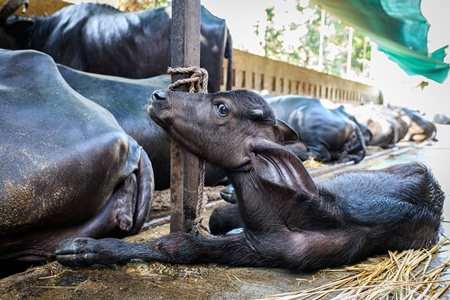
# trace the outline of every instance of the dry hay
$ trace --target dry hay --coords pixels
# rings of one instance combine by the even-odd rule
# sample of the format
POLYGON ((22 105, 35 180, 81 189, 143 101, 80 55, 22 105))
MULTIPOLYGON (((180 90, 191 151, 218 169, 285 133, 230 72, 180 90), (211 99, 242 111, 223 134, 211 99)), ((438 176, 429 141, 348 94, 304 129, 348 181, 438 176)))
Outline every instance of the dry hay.
POLYGON ((185 279, 189 277, 199 277, 226 269, 224 267, 213 264, 197 264, 193 265, 164 263, 156 261, 147 261, 139 259, 133 259, 121 268, 129 275, 144 278, 151 278, 156 280, 173 279, 185 279))
POLYGON ((307 288, 301 291, 280 294, 266 297, 266 299, 289 300, 310 299, 333 299, 338 300, 353 299, 403 299, 439 299, 450 288, 450 278, 445 279, 441 278, 448 273, 448 268, 450 264, 450 258, 446 258, 438 267, 431 267, 432 258, 438 253, 440 248, 445 245, 450 245, 450 239, 446 238, 430 249, 409 250, 398 253, 389 251, 388 257, 379 257, 370 259, 369 263, 362 263, 340 269, 333 269, 323 270, 327 273, 347 271, 349 274, 316 287, 307 288))
MULTIPOLYGON (((171 192, 169 188, 164 190, 158 190, 154 192, 154 196, 151 209, 157 211, 169 211, 171 207, 171 192)), ((206 185, 203 189, 203 201, 204 205, 211 202, 221 200, 220 191, 227 186, 215 186, 211 187, 206 185)))
POLYGON ((309 158, 307 160, 303 161, 303 165, 308 169, 314 169, 324 167, 324 164, 322 162, 318 161, 317 161, 311 156, 309 156, 309 158))

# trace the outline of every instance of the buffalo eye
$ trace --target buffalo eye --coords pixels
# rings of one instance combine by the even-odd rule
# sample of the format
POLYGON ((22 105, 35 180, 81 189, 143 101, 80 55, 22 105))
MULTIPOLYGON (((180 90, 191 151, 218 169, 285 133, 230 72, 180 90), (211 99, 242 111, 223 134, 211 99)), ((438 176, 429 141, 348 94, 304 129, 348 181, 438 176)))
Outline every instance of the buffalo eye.
POLYGON ((220 105, 216 105, 216 109, 219 115, 223 117, 227 116, 228 114, 228 108, 223 104, 218 104, 220 105))

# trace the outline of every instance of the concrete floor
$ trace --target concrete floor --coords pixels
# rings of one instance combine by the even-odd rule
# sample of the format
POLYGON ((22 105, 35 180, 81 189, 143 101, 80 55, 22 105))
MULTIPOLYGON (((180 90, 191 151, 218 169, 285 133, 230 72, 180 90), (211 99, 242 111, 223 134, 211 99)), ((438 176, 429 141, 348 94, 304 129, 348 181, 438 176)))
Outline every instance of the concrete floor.
MULTIPOLYGON (((180 266, 138 261, 133 261, 126 265, 77 269, 64 268, 56 262, 34 268, 24 272, 0 280, 0 299, 137 299, 253 299, 286 292, 294 292, 335 278, 322 272, 306 273, 297 273, 276 269, 248 268, 232 268, 214 265, 180 266)), ((351 166, 347 168, 379 168, 396 163, 416 160, 424 162, 433 170, 436 177, 441 184, 448 200, 450 191, 450 178, 448 170, 450 159, 450 126, 440 125, 438 129, 438 142, 420 145, 412 150, 397 150, 376 159, 364 160, 358 165, 351 166)), ((145 235, 160 236, 169 232, 168 225, 148 228, 138 235, 128 239, 136 241, 145 239, 145 235)), ((450 221, 450 200, 445 203, 445 219, 450 221)), ((450 233, 450 223, 444 223, 445 232, 450 233)), ((316 180, 322 180, 329 175, 317 175, 316 180)))

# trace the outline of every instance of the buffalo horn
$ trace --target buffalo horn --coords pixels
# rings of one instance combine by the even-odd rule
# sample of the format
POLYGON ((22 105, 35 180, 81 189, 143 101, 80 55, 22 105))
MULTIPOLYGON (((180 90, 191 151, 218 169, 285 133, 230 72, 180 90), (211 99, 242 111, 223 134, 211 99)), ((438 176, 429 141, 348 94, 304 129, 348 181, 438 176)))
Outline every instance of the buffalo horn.
POLYGON ((24 5, 22 12, 23 13, 25 13, 27 9, 29 4, 28 0, 7 0, 4 5, 0 8, 0 22, 3 22, 11 15, 22 5, 24 5))
POLYGON ((253 109, 249 111, 248 110, 248 115, 253 119, 261 119, 263 116, 263 111, 260 109, 253 109))

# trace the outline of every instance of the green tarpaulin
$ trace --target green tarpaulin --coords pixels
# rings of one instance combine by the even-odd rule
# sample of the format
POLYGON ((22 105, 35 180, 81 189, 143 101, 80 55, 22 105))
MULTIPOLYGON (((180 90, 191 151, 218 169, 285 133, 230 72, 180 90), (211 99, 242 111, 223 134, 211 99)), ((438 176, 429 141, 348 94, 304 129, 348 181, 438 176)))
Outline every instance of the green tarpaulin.
POLYGON ((446 46, 432 53, 428 53, 427 40, 429 25, 427 21, 422 14, 420 7, 421 0, 314 0, 321 8, 350 26, 369 37, 378 45, 378 49, 386 54, 391 60, 395 62, 406 72, 411 75, 421 75, 437 82, 441 83, 446 79, 449 69, 449 64, 444 62, 445 50, 446 46))

